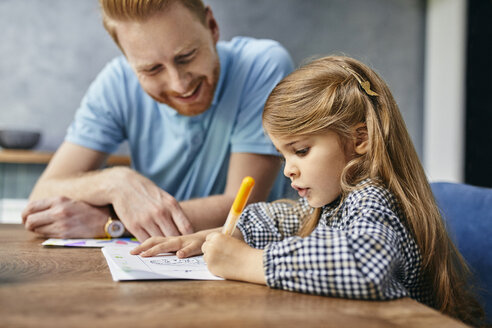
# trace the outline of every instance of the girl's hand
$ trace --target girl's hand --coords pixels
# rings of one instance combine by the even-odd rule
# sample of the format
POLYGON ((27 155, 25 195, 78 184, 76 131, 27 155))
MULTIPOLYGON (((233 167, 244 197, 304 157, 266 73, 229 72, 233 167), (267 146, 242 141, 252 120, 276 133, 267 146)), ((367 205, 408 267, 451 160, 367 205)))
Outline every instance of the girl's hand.
POLYGON ((261 284, 266 284, 263 266, 263 251, 251 247, 242 241, 230 236, 218 232, 214 232, 207 235, 205 243, 203 243, 202 250, 204 254, 204 259, 211 273, 218 276, 228 279, 246 281, 261 284))
POLYGON ((134 255, 140 255, 144 257, 148 257, 155 256, 161 253, 176 252, 176 256, 179 258, 183 258, 201 254, 201 247, 205 240, 206 235, 211 231, 201 231, 196 233, 188 235, 167 237, 151 237, 131 251, 130 253, 134 255))

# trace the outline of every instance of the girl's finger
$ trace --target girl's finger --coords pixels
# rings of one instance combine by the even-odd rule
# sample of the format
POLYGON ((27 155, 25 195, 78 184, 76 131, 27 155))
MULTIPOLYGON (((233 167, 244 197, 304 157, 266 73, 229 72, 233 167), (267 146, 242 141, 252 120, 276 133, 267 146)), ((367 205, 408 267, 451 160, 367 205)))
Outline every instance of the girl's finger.
POLYGON ((132 250, 129 252, 133 255, 136 255, 150 248, 163 241, 164 238, 160 237, 153 237, 146 240, 138 246, 136 247, 132 250))
MULTIPOLYGON (((208 242, 206 240, 202 245, 201 249, 203 254, 206 254, 206 250, 208 246, 208 242)), ((207 235, 207 239, 208 241, 208 237, 207 235)))
POLYGON ((176 256, 179 258, 184 258, 201 254, 201 251, 197 244, 191 244, 182 248, 176 252, 176 256))
POLYGON ((158 242, 153 244, 152 247, 147 247, 147 250, 141 253, 140 255, 145 257, 157 255, 161 253, 165 253, 174 252, 180 249, 182 244, 180 238, 182 237, 175 237, 167 238, 163 237, 159 237, 154 239, 160 242, 158 242))
POLYGON ((169 243, 163 242, 165 243, 158 244, 149 249, 145 251, 140 254, 143 257, 148 257, 155 256, 162 253, 166 253, 175 251, 176 250, 172 248, 174 247, 170 247, 169 243))

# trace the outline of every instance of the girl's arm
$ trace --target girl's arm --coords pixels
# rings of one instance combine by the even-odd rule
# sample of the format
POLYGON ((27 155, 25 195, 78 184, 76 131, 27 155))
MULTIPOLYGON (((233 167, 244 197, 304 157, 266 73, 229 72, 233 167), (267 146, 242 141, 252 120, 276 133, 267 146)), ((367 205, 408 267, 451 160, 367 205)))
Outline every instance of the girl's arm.
POLYGON ((233 237, 217 232, 207 235, 206 240, 202 247, 204 255, 204 259, 211 273, 215 275, 220 276, 227 279, 244 281, 261 284, 266 284, 263 266, 263 250, 252 248, 242 241, 235 238, 239 232, 236 230, 235 236, 233 237))
MULTIPOLYGON (((403 226, 396 214, 376 199, 371 200, 371 207, 366 204, 368 198, 360 198, 350 202, 348 208, 340 209, 344 214, 343 224, 332 228, 324 219, 310 236, 304 238, 294 235, 298 228, 298 218, 285 208, 280 208, 278 204, 257 203, 247 207, 238 225, 247 244, 263 251, 253 250, 238 246, 233 254, 229 253, 225 258, 230 258, 235 254, 244 254, 245 264, 251 266, 251 270, 229 259, 239 269, 236 277, 232 271, 234 267, 226 267, 226 261, 219 263, 216 273, 230 279, 236 279, 254 282, 262 282, 258 278, 258 263, 262 264, 263 273, 266 284, 271 287, 306 293, 361 299, 392 299, 408 295, 407 285, 419 286, 420 253, 413 239, 403 226), (406 281, 404 287, 402 279, 406 281)), ((215 248, 222 253, 225 247, 215 248)))
POLYGON ((204 254, 204 258, 210 271, 214 274, 232 280, 238 280, 261 284, 266 284, 265 273, 263 262, 263 248, 269 243, 282 240, 286 235, 288 236, 294 233, 298 227, 297 223, 289 220, 281 221, 276 219, 286 212, 292 213, 291 208, 292 204, 278 203, 258 203, 249 205, 242 214, 238 226, 233 235, 234 238, 218 233, 212 233, 207 236, 202 248, 204 254))
POLYGON ((293 236, 276 243, 269 244, 264 250, 264 267, 267 285, 276 288, 312 294, 358 299, 386 300, 409 296, 408 285, 418 288, 419 282, 420 256, 416 245, 403 236, 394 226, 398 218, 379 211, 364 211, 346 228, 337 228, 321 225, 309 236, 304 238, 293 236))
POLYGON ((267 203, 257 203, 248 205, 242 214, 236 229, 241 231, 244 241, 249 245, 258 249, 263 249, 270 243, 277 242, 296 234, 299 228, 299 217, 309 210, 309 206, 305 200, 301 199, 296 203, 281 202, 267 203))

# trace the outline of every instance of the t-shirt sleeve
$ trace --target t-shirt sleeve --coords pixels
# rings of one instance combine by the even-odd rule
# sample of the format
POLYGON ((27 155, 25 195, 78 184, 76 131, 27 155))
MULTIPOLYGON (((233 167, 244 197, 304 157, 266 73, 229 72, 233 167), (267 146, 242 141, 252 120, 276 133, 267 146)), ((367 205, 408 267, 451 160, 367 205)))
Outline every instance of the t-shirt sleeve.
POLYGON ((256 50, 251 50, 252 54, 243 54, 243 56, 253 56, 251 66, 247 74, 247 78, 241 96, 240 109, 233 132, 231 141, 232 145, 232 152, 241 152, 267 154, 271 154, 278 155, 270 140, 265 134, 262 125, 262 114, 265 103, 271 91, 277 84, 282 79, 293 70, 293 64, 290 56, 286 50, 278 43, 269 41, 268 46, 260 52, 256 50))
POLYGON ((116 150, 120 143, 125 140, 124 109, 127 105, 125 101, 125 97, 120 96, 126 94, 125 73, 120 57, 107 64, 90 86, 82 100, 74 119, 68 129, 65 140, 78 145, 106 153, 110 153, 116 150))

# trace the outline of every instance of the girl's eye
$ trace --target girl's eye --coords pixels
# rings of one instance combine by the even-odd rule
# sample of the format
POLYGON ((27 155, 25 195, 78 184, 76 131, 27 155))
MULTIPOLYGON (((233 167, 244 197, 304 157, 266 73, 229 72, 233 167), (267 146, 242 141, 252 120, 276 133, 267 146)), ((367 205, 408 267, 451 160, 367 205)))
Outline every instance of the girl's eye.
POLYGON ((303 156, 307 155, 307 152, 308 154, 310 148, 308 147, 304 148, 303 148, 295 151, 295 154, 302 157, 303 156))

